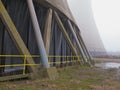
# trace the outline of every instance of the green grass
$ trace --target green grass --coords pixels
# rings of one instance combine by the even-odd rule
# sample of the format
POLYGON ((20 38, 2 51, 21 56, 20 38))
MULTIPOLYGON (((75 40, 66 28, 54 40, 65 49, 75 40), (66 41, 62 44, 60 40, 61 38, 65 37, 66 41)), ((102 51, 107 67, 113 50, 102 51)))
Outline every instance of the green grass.
POLYGON ((59 78, 55 80, 50 80, 47 78, 43 78, 45 79, 40 78, 36 80, 25 80, 10 82, 1 82, 0 85, 0 90, 76 90, 80 89, 85 90, 89 90, 91 89, 90 85, 94 86, 99 85, 97 86, 106 85, 111 85, 111 84, 116 87, 118 88, 118 87, 120 88, 116 83, 120 83, 120 81, 115 80, 113 77, 116 73, 116 70, 112 69, 106 70, 102 70, 95 67, 89 68, 91 67, 83 66, 77 66, 73 67, 70 67, 59 69, 58 68, 59 78), (113 82, 115 83, 112 83, 113 82))

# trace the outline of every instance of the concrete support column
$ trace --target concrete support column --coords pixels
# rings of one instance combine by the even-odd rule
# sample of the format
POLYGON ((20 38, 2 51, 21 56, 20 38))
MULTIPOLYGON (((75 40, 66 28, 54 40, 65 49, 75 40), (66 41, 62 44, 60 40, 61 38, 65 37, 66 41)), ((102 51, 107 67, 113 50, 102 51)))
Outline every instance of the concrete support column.
POLYGON ((43 65, 45 68, 49 68, 50 67, 48 62, 48 58, 46 52, 43 41, 40 29, 37 18, 34 7, 33 2, 32 0, 27 0, 28 8, 29 6, 30 15, 32 20, 34 31, 36 38, 38 46, 41 59, 43 63, 43 65))
POLYGON ((51 29, 52 23, 52 9, 48 9, 47 15, 44 28, 44 47, 45 45, 47 55, 49 55, 50 45, 51 31, 53 30, 51 29))
MULTIPOLYGON (((71 50, 74 55, 79 56, 79 55, 71 40, 70 39, 70 38, 67 32, 66 31, 66 30, 59 16, 58 16, 57 12, 54 12, 54 14, 56 21, 57 22, 59 27, 65 38, 71 50)), ((77 57, 77 58, 80 62, 81 63, 80 57, 77 57)))
POLYGON ((75 32, 70 21, 68 20, 67 20, 71 31, 76 41, 77 45, 79 48, 79 50, 82 55, 83 59, 86 64, 87 60, 87 59, 84 53, 83 49, 80 44, 75 32))
POLYGON ((77 33, 76 31, 76 33, 81 44, 81 45, 85 51, 88 56, 89 61, 90 59, 91 64, 94 64, 94 62, 93 58, 87 49, 86 45, 85 45, 83 40, 81 36, 79 35, 81 34, 79 30, 77 33))

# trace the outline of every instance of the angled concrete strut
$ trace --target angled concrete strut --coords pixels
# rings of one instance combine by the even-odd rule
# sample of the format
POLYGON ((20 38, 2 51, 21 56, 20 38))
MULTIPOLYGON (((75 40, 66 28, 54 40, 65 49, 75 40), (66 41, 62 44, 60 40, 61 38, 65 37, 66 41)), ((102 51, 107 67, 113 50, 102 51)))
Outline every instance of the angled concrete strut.
POLYGON ((51 32, 52 18, 52 9, 48 9, 47 15, 44 28, 44 43, 46 50, 48 56, 49 54, 50 46, 50 42, 51 32))
POLYGON ((41 59, 43 63, 43 65, 45 68, 49 68, 50 67, 48 61, 48 59, 44 45, 41 33, 40 31, 41 31, 39 26, 37 18, 34 7, 33 2, 32 0, 27 0, 28 5, 31 17, 34 30, 34 31, 36 38, 38 46, 41 59))
POLYGON ((81 52, 83 59, 86 64, 87 60, 87 59, 83 51, 83 49, 80 44, 75 32, 74 31, 74 30, 70 21, 68 20, 67 19, 68 24, 73 35, 76 41, 78 48, 79 46, 79 51, 81 52))
MULTIPOLYGON (((56 12, 54 12, 55 18, 57 22, 59 27, 60 27, 60 29, 64 35, 65 38, 68 43, 69 46, 74 55, 79 56, 78 53, 73 44, 72 43, 71 39, 70 41, 69 35, 68 35, 64 26, 60 18, 56 12)), ((81 59, 78 57, 77 57, 79 61, 81 59)))
MULTIPOLYGON (((23 41, 21 37, 17 31, 17 30, 11 19, 4 6, 1 0, 0 1, 0 15, 1 19, 3 22, 10 36, 14 42, 16 46, 20 53, 21 54, 25 55, 29 55, 30 56, 30 54, 23 41)), ((36 77, 37 75, 37 69, 33 66, 30 67, 30 71, 32 71, 35 75, 36 77)), ((33 57, 28 57, 30 58, 27 58, 27 63, 30 64, 34 64, 34 62, 32 58, 33 57)))

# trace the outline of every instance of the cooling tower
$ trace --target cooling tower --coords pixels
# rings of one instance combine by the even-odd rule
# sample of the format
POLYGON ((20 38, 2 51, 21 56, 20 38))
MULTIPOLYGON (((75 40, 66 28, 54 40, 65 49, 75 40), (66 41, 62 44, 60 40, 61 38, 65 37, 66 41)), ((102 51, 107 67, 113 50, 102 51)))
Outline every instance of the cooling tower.
POLYGON ((95 22, 93 13, 91 3, 92 0, 79 0, 78 2, 70 1, 70 3, 69 3, 71 7, 71 11, 72 11, 74 16, 75 16, 76 21, 81 31, 81 34, 86 45, 88 49, 91 53, 93 56, 99 56, 106 55, 106 51, 104 47, 103 43, 99 34, 98 29, 95 22))
MULTIPOLYGON (((29 65, 42 64, 43 64, 43 67, 49 68, 49 66, 56 67, 59 65, 72 65, 70 61, 75 60, 81 64, 89 63, 90 64, 92 59, 85 45, 80 33, 80 30, 77 25, 73 17, 69 8, 66 0, 33 0, 33 3, 32 0, 0 0, 0 57, 0 64, 2 65, 17 64, 21 64, 26 63, 21 60, 24 55, 24 60, 28 60, 25 62, 27 63, 29 67, 27 68, 28 72, 32 72, 36 73, 37 71, 35 70, 39 67, 35 68, 34 66, 29 66, 29 65), (41 57, 39 58, 35 58, 31 56, 33 55, 38 55, 41 57), (69 56, 77 56, 73 58, 69 56), (21 54, 21 58, 17 58, 20 56, 21 54), (7 55, 6 57, 3 55, 7 55), (48 57, 50 58, 46 58, 46 56, 48 57), (50 64, 47 62, 51 62, 50 64), (9 56, 14 55, 11 57, 9 56), (18 57, 15 56, 18 55, 18 57)), ((18 66, 14 67, 4 67, 0 69, 0 74, 3 75, 7 72, 16 70, 20 69, 24 71, 26 67, 20 66, 22 67, 17 68, 18 66)))

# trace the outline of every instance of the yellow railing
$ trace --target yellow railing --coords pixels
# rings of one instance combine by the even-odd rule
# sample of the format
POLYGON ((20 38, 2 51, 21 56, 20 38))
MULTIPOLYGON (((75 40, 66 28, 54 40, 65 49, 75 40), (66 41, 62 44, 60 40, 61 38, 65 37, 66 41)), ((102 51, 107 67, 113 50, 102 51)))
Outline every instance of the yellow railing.
MULTIPOLYGON (((26 59, 31 57, 34 58, 40 58, 40 55, 0 55, 0 58, 22 58, 23 60, 23 64, 16 64, 4 65, 0 65, 0 68, 10 67, 14 67, 19 66, 17 67, 22 66, 23 66, 23 75, 27 74, 25 73, 26 71, 26 66, 38 66, 42 65, 40 63, 38 64, 28 64, 26 59)), ((76 58, 79 58, 77 57, 82 58, 79 56, 48 56, 49 64, 52 65, 54 64, 60 66, 60 64, 64 64, 68 65, 69 63, 73 63, 71 64, 78 62, 82 62, 76 58)))

